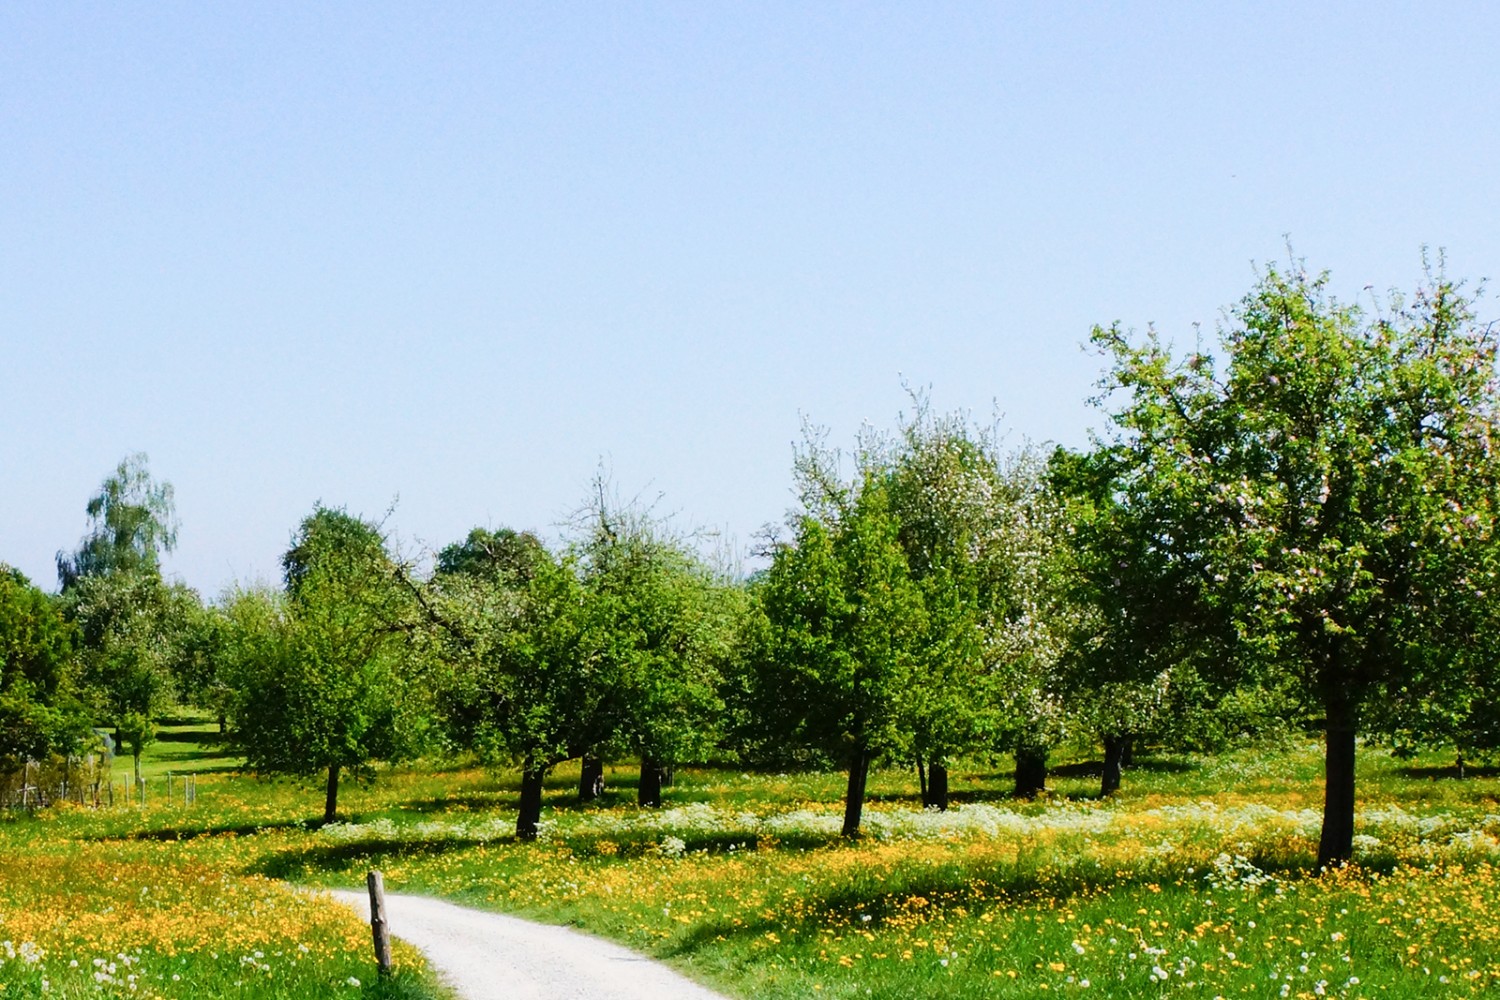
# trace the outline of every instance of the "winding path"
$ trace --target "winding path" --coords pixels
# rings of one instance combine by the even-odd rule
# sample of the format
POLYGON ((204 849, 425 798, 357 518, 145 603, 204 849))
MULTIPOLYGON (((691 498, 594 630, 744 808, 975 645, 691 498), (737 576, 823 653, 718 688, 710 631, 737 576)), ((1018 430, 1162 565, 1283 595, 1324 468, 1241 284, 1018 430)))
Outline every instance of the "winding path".
MULTIPOLYGON (((433 968, 465 1000, 726 1000, 656 961, 609 942, 571 929, 468 908, 426 897, 386 894, 386 903, 391 934, 423 950, 433 968)), ((367 921, 369 916, 368 896, 364 891, 326 890, 328 895, 353 907, 367 921)))

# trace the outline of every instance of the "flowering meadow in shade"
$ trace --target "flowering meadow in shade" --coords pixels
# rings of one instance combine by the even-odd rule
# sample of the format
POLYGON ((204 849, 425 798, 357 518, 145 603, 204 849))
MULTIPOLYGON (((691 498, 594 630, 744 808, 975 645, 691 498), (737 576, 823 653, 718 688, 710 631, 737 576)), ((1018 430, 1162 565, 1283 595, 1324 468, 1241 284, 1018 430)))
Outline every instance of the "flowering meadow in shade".
MULTIPOLYGON (((620 789, 589 807, 574 804, 566 770, 549 781, 542 838, 532 845, 513 842, 515 778, 429 764, 382 773, 375 785, 346 793, 346 821, 319 827, 317 789, 228 774, 203 775, 198 805, 91 811, 72 807, 0 823, 0 986, 7 995, 81 996, 361 996, 373 988, 367 928, 350 913, 288 884, 356 886, 370 866, 383 869, 389 887, 580 926, 662 958, 735 997, 1416 997, 1469 996, 1500 986, 1500 779, 1444 777, 1436 762, 1401 763, 1371 747, 1364 755, 1355 867, 1321 876, 1311 871, 1318 835, 1318 747, 1308 743, 1211 759, 1159 758, 1128 774, 1125 792, 1105 801, 1092 796, 1094 779, 1064 771, 1049 802, 1010 801, 1003 770, 955 772, 955 808, 944 814, 916 809, 909 774, 889 770, 872 776, 867 838, 851 845, 838 838, 840 775, 755 775, 727 769, 682 769, 664 810, 638 810, 625 766, 610 776, 620 789)), ((431 989, 413 952, 400 950, 401 989, 431 989)))

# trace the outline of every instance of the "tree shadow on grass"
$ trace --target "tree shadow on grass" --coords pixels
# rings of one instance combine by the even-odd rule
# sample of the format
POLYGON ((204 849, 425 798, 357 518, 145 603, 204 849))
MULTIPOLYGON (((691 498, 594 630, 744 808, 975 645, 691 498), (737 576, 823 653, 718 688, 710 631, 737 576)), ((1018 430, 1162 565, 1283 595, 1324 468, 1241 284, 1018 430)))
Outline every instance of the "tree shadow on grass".
POLYGON ((1396 772, 1407 779, 1430 780, 1445 779, 1462 780, 1500 777, 1500 766, 1466 764, 1461 774, 1457 764, 1443 766, 1424 766, 1414 765, 1398 768, 1396 772))
POLYGON ((157 742, 166 743, 187 743, 201 745, 213 745, 222 743, 225 738, 216 731, 188 730, 183 731, 160 729, 156 733, 155 738, 157 742))
POLYGON ((485 845, 514 844, 514 837, 489 839, 467 838, 416 839, 377 838, 295 849, 275 854, 258 862, 250 869, 253 873, 284 880, 295 880, 313 871, 324 873, 364 872, 391 860, 436 857, 485 845))
MULTIPOLYGON (((960 908, 971 914, 1037 904, 1052 904, 1167 883, 1184 874, 1182 869, 1166 864, 1144 866, 1122 876, 1116 865, 1084 860, 1070 867, 1034 866, 1023 862, 1017 866, 981 871, 961 863, 882 873, 879 877, 857 875, 817 897, 801 900, 798 908, 808 915, 801 928, 813 932, 827 928, 878 928, 889 923, 909 920, 914 912, 931 913, 960 908)), ((786 920, 777 916, 761 916, 748 920, 725 919, 694 925, 664 951, 665 957, 685 957, 722 939, 758 937, 768 931, 784 932, 786 920)), ((1293 879, 1313 874, 1312 857, 1286 859, 1259 858, 1261 870, 1293 879)))
POLYGON ((271 830, 296 829, 306 831, 316 829, 322 825, 320 820, 308 819, 252 823, 250 822, 199 826, 183 825, 124 833, 107 833, 81 838, 91 841, 105 843, 111 842, 148 841, 156 842, 193 840, 204 837, 223 836, 248 836, 271 830))
POLYGON ((507 789, 487 792, 479 791, 436 797, 408 800, 398 805, 399 810, 425 814, 437 813, 454 810, 506 810, 513 811, 517 808, 519 800, 518 792, 507 789))

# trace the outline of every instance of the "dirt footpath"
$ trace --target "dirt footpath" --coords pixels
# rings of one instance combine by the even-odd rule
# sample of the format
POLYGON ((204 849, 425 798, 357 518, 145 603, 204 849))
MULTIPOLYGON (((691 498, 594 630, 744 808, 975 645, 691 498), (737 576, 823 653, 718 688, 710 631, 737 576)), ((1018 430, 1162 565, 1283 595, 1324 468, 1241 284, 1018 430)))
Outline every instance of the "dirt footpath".
MULTIPOLYGON (((431 898, 386 894, 390 933, 424 951, 432 967, 466 1000, 726 1000, 659 963, 620 946, 569 928, 539 924, 513 917, 465 908, 431 898)), ((329 890, 327 894, 353 907, 367 922, 370 913, 365 891, 329 890)))

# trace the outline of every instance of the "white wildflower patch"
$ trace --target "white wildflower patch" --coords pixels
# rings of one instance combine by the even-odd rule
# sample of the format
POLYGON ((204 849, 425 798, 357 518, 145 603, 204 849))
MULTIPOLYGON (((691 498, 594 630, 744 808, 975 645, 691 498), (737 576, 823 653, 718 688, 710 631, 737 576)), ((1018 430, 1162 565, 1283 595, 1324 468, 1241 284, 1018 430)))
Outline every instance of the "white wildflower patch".
POLYGON ((1262 870, 1242 855, 1231 855, 1227 853, 1221 853, 1212 861, 1210 871, 1203 877, 1215 889, 1239 891, 1258 889, 1275 883, 1275 878, 1262 870))
MULTIPOLYGON (((1253 801, 1225 806, 1206 800, 1135 810, 1122 809, 1117 803, 1060 800, 1043 807, 984 803, 962 804, 940 811, 867 804, 862 823, 863 837, 878 842, 956 842, 970 840, 1039 841, 1054 837, 1094 838, 1110 834, 1134 838, 1145 856, 1167 862, 1184 854, 1191 857, 1199 844, 1221 845, 1225 851, 1207 876, 1212 884, 1243 890, 1276 881, 1244 859, 1258 841, 1293 837, 1316 841, 1323 820, 1319 809, 1280 809, 1253 801)), ((759 840, 836 840, 842 827, 842 812, 834 803, 756 810, 697 802, 661 809, 618 809, 552 813, 539 824, 538 840, 596 840, 631 845, 664 858, 700 849, 733 850, 751 846, 759 840)), ((1389 803, 1360 811, 1353 845, 1358 857, 1382 848, 1416 860, 1451 858, 1500 862, 1500 815, 1415 814, 1389 803)), ((385 817, 365 823, 333 823, 320 828, 320 836, 340 842, 500 842, 514 837, 515 812, 504 812, 471 818, 401 824, 385 817)))

